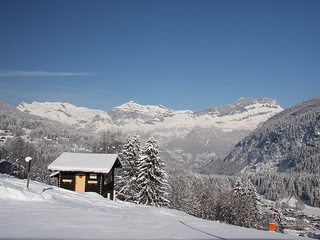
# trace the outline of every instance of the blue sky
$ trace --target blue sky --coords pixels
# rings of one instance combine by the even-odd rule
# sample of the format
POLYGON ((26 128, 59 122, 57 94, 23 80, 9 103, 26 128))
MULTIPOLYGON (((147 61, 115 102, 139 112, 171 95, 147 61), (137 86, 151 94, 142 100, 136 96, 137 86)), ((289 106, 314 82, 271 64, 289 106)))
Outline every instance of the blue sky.
POLYGON ((56 101, 67 102, 80 106, 105 110, 132 100, 142 104, 162 105, 174 109, 185 109, 198 110, 208 107, 215 107, 231 103, 242 97, 269 97, 277 99, 282 107, 291 106, 301 101, 320 95, 320 1, 266 0, 239 1, 197 0, 170 0, 86 1, 80 0, 74 1, 46 0, 32 1, 0 0, 0 99, 15 107, 19 102, 46 101, 56 101))

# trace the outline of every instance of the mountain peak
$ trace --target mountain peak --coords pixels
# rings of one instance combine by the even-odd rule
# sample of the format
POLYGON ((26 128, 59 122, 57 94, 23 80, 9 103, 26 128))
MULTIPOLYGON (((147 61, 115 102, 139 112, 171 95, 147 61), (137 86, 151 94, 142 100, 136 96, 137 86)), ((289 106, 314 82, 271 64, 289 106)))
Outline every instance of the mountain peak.
POLYGON ((115 109, 124 110, 135 110, 143 108, 144 106, 139 104, 132 100, 129 101, 119 106, 117 106, 113 108, 112 109, 111 111, 115 109))
POLYGON ((262 104, 275 105, 279 105, 279 103, 274 99, 266 97, 256 98, 245 98, 243 97, 239 99, 233 104, 228 104, 231 105, 237 105, 246 106, 256 104, 262 104))
POLYGON ((129 101, 121 105, 141 105, 132 100, 129 101))
POLYGON ((119 106, 113 108, 111 111, 115 110, 130 111, 149 112, 159 113, 165 111, 172 111, 172 110, 167 108, 160 104, 158 106, 152 105, 143 105, 139 104, 132 100, 119 106))
POLYGON ((282 109, 281 107, 275 99, 263 97, 264 98, 244 98, 244 97, 239 99, 235 102, 234 103, 222 106, 221 107, 209 108, 199 111, 194 114, 199 115, 207 114, 222 116, 238 114, 244 113, 250 111, 248 110, 259 109, 263 111, 261 112, 274 112, 274 110, 276 110, 275 112, 281 111, 282 109))

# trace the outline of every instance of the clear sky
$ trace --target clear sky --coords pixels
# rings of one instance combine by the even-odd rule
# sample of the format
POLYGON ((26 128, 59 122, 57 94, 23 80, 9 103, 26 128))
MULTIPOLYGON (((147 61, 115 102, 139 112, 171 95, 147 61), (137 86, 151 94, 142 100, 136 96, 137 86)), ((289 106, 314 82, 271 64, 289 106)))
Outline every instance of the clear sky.
POLYGON ((320 95, 320 0, 269 0, 235 1, 223 0, 120 0, 111 1, 105 0, 67 0, 27 0, 0 0, 0 99, 14 106, 23 101, 30 103, 34 101, 53 101, 68 102, 79 106, 107 110, 131 100, 141 104, 155 105, 160 104, 173 109, 183 109, 200 110, 207 107, 215 107, 231 103, 242 97, 269 97, 277 99, 281 106, 286 107, 320 95))

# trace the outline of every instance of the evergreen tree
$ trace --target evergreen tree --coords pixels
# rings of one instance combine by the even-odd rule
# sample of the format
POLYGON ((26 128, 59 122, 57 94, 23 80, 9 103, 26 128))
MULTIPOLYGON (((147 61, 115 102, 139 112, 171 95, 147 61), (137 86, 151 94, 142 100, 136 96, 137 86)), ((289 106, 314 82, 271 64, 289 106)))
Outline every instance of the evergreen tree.
POLYGON ((136 197, 138 190, 137 178, 138 174, 138 163, 140 155, 140 148, 141 142, 140 144, 139 136, 134 136, 136 137, 128 138, 126 143, 124 144, 123 149, 121 155, 123 166, 120 170, 117 179, 117 187, 119 190, 119 198, 129 202, 133 202, 137 203, 137 199, 136 197))
POLYGON ((246 194, 248 199, 247 203, 247 207, 248 211, 247 218, 246 220, 247 224, 246 226, 251 228, 255 228, 259 229, 260 219, 261 221, 262 216, 259 210, 258 204, 262 205, 259 199, 258 194, 255 188, 251 182, 249 182, 249 185, 247 189, 247 193, 246 194))
POLYGON ((215 205, 215 209, 216 215, 215 220, 220 220, 218 221, 224 222, 230 224, 234 224, 233 221, 233 202, 234 200, 231 192, 221 191, 223 192, 220 192, 216 203, 215 205))
POLYGON ((233 199, 234 199, 231 219, 231 223, 232 223, 239 226, 250 227, 257 227, 259 219, 258 221, 259 214, 257 206, 257 201, 256 192, 252 184, 251 184, 247 187, 243 185, 239 180, 236 184, 235 188, 233 190, 233 199))
POLYGON ((139 175, 137 181, 140 190, 137 194, 137 196, 139 203, 148 205, 157 206, 169 206, 168 193, 169 187, 167 174, 165 170, 165 164, 159 156, 159 152, 157 148, 156 141, 152 138, 150 138, 147 143, 142 150, 138 168, 139 175))

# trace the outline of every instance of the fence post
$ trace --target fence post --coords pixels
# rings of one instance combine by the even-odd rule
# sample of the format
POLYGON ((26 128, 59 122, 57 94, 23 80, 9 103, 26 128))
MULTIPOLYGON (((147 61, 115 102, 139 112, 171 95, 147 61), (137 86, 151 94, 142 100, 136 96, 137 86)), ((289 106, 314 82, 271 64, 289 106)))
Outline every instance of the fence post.
POLYGON ((32 158, 30 157, 26 157, 25 160, 28 164, 28 168, 27 183, 27 189, 29 189, 30 174, 31 168, 31 162, 32 158))

